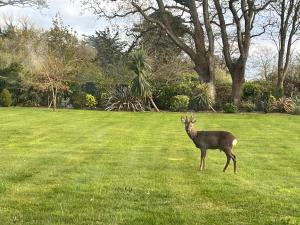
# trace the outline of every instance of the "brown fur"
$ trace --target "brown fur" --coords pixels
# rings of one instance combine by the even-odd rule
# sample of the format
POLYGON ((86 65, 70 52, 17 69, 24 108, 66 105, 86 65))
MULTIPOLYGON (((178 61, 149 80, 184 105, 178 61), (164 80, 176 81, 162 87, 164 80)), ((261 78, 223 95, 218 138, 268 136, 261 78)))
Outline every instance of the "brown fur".
POLYGON ((232 152, 233 145, 235 145, 237 141, 233 134, 229 132, 225 131, 197 131, 193 126, 196 121, 192 116, 189 120, 186 116, 186 119, 182 118, 182 121, 185 125, 185 129, 188 135, 194 143, 196 147, 200 149, 201 151, 200 170, 205 169, 205 165, 206 149, 218 149, 226 154, 227 161, 223 170, 225 172, 231 160, 233 161, 234 165, 234 171, 236 174, 237 170, 236 156, 232 152))

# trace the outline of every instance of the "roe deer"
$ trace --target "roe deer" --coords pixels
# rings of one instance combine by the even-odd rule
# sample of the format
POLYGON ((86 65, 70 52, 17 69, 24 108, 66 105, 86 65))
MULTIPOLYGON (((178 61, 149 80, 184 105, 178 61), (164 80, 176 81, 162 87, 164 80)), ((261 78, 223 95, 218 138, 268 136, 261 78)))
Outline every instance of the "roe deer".
POLYGON ((185 124, 185 129, 188 135, 192 140, 197 148, 201 150, 200 170, 205 169, 205 161, 206 153, 207 149, 218 149, 226 154, 227 161, 223 170, 225 172, 229 164, 231 159, 232 159, 234 166, 234 173, 238 172, 237 171, 237 167, 236 156, 232 153, 232 149, 237 143, 237 139, 230 132, 224 131, 197 131, 193 126, 196 121, 192 115, 189 120, 187 116, 185 118, 181 117, 182 122, 185 124))

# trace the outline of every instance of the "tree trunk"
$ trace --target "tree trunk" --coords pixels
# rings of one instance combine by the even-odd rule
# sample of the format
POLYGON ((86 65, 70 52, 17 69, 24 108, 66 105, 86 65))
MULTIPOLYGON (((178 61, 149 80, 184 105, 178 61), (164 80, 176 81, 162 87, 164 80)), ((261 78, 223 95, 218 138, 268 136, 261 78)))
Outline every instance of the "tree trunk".
POLYGON ((281 94, 282 92, 283 94, 283 89, 284 89, 283 85, 284 79, 284 70, 282 69, 278 69, 277 85, 277 87, 281 94))
POLYGON ((242 71, 237 71, 232 77, 232 96, 233 104, 237 106, 239 106, 241 101, 242 94, 242 90, 244 82, 245 82, 244 77, 244 73, 243 75, 242 71))
POLYGON ((52 88, 52 97, 53 107, 53 111, 56 111, 57 105, 57 89, 53 87, 52 88))
POLYGON ((194 68, 198 75, 200 80, 201 80, 207 84, 210 90, 210 95, 214 103, 215 99, 215 94, 216 96, 215 87, 215 67, 214 62, 211 58, 209 61, 210 63, 208 66, 210 67, 206 69, 208 70, 204 70, 199 66, 195 66, 195 68, 194 68))
POLYGON ((234 79, 233 81, 232 88, 232 96, 234 105, 239 106, 241 101, 242 89, 243 85, 243 81, 242 81, 238 79, 234 79))
POLYGON ((159 112, 159 110, 154 101, 151 95, 150 98, 149 98, 151 103, 154 108, 156 112, 159 112))
POLYGON ((57 100, 55 95, 53 95, 53 110, 56 111, 57 105, 57 100))

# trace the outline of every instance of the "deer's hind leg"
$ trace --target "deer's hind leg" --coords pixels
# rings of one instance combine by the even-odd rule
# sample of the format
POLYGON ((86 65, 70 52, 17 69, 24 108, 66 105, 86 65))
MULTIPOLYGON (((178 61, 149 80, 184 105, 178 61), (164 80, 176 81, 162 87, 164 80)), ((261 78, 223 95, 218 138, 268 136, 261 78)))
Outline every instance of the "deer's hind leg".
POLYGON ((238 172, 237 171, 237 166, 236 157, 232 152, 232 147, 227 147, 229 148, 224 148, 223 151, 225 152, 227 159, 227 161, 223 170, 225 173, 225 171, 227 168, 230 162, 230 159, 232 159, 234 167, 234 173, 238 172))
POLYGON ((231 157, 230 156, 229 154, 225 152, 227 159, 227 161, 224 167, 223 172, 225 172, 230 162, 231 157))
POLYGON ((237 173, 237 163, 236 156, 231 152, 230 152, 232 160, 233 160, 234 168, 234 173, 237 173))

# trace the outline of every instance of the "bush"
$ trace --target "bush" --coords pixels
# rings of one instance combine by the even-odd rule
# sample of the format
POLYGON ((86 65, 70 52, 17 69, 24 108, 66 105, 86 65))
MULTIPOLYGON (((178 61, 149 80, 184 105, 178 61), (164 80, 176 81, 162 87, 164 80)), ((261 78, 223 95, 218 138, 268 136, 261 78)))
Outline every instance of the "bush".
POLYGON ((97 107, 102 108, 100 109, 105 109, 106 106, 106 102, 109 97, 109 93, 102 93, 98 96, 97 101, 97 107))
POLYGON ((232 91, 232 88, 230 83, 217 83, 215 88, 216 90, 216 95, 215 109, 222 110, 225 104, 231 101, 232 97, 231 95, 232 91))
POLYGON ((0 105, 5 107, 9 107, 12 103, 12 97, 8 89, 3 89, 1 93, 0 94, 0 105))
POLYGON ((184 95, 178 95, 174 96, 171 100, 171 105, 170 107, 172 111, 184 111, 188 110, 189 103, 189 99, 190 100, 188 96, 184 95))
POLYGON ((291 113, 295 115, 300 115, 300 106, 296 106, 293 112, 291 113))
POLYGON ((86 101, 86 93, 84 92, 76 92, 78 93, 74 93, 71 97, 71 102, 72 106, 76 109, 81 109, 85 107, 86 101))
POLYGON ((31 88, 25 92, 21 93, 19 96, 18 102, 16 102, 22 106, 36 107, 40 105, 41 100, 40 93, 37 92, 33 89, 31 88))
POLYGON ((271 107, 274 101, 276 101, 276 98, 272 95, 271 91, 264 91, 261 96, 260 100, 260 104, 257 105, 258 110, 263 111, 266 113, 271 112, 271 107))
POLYGON ((226 103, 223 107, 224 112, 227 113, 234 113, 238 112, 238 110, 237 106, 236 106, 232 103, 226 103))
POLYGON ((295 110, 296 106, 295 102, 291 98, 282 97, 272 103, 271 107, 271 111, 278 112, 282 112, 282 113, 286 112, 287 113, 291 113, 295 110))
POLYGON ((261 86, 258 84, 251 82, 246 82, 243 87, 242 98, 243 100, 248 101, 256 102, 260 97, 262 92, 261 90, 261 86))
POLYGON ((154 90, 153 91, 153 97, 156 104, 158 108, 166 110, 170 109, 170 99, 177 94, 174 87, 167 85, 162 85, 160 86, 156 86, 154 90))
POLYGON ((155 86, 154 85, 153 96, 154 100, 158 107, 158 108, 162 109, 169 110, 171 106, 171 100, 174 96, 179 95, 193 96, 193 91, 196 85, 199 84, 199 81, 193 81, 189 76, 179 83, 171 84, 166 85, 165 82, 155 86))
POLYGON ((140 99, 135 96, 131 91, 129 87, 125 86, 120 86, 111 92, 109 98, 107 99, 106 106, 105 110, 110 111, 137 111, 144 111, 144 108, 142 103, 140 99))
POLYGON ((97 103, 96 99, 93 95, 89 94, 86 94, 85 105, 91 109, 96 108, 97 103))
POLYGON ((242 111, 249 112, 254 112, 256 109, 256 105, 254 103, 247 101, 249 102, 242 102, 240 106, 240 108, 242 111))
POLYGON ((211 109, 214 103, 209 86, 206 84, 199 84, 194 90, 194 94, 191 96, 193 96, 190 102, 190 108, 194 110, 204 110, 211 109))

